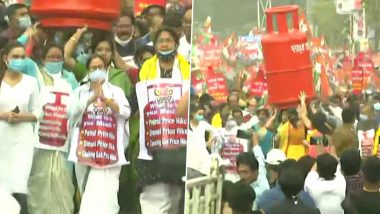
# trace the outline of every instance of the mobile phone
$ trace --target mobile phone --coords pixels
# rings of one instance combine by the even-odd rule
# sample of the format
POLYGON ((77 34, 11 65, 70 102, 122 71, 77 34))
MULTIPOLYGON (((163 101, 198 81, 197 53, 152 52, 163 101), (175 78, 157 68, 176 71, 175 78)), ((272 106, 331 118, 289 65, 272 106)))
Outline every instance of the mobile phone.
POLYGON ((328 138, 326 136, 322 136, 320 137, 311 137, 310 140, 310 145, 317 145, 321 143, 324 147, 327 147, 328 145, 328 138))
POLYGON ((237 136, 235 137, 242 139, 250 140, 252 138, 253 134, 251 131, 244 130, 240 130, 240 128, 237 132, 237 136))
POLYGON ((19 107, 17 105, 16 108, 11 111, 15 113, 20 113, 19 107))

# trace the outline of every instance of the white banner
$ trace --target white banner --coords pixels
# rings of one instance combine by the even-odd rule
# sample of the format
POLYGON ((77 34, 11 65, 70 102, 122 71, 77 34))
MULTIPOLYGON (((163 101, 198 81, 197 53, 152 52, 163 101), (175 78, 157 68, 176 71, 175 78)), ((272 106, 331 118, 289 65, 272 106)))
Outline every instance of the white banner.
POLYGON ((336 10, 337 14, 343 14, 341 15, 348 14, 352 14, 356 9, 356 4, 357 0, 336 0, 336 10))
POLYGON ((151 160, 152 158, 150 152, 151 150, 160 149, 173 149, 186 146, 187 138, 188 118, 179 117, 177 114, 177 105, 182 96, 190 87, 190 81, 186 80, 180 81, 175 81, 172 79, 156 79, 158 80, 141 81, 136 84, 136 93, 138 94, 138 98, 140 117, 140 150, 139 159, 151 160))

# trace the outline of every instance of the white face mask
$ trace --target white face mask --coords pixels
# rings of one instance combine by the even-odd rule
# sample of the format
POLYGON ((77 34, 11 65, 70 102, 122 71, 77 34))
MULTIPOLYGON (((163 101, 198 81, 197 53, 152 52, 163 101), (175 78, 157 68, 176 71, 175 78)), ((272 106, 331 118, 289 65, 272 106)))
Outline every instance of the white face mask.
POLYGON ((229 120, 228 122, 227 120, 226 127, 228 129, 230 129, 236 126, 237 126, 237 122, 234 120, 229 120))
POLYGON ((122 40, 117 36, 115 35, 114 39, 116 43, 117 43, 122 46, 126 46, 131 41, 133 36, 132 36, 127 40, 122 40))

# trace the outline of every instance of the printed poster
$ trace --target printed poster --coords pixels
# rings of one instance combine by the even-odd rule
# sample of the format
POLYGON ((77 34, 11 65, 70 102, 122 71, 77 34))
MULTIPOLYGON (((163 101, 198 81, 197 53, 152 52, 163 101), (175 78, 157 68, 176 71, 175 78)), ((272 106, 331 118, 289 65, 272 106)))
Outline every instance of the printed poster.
POLYGON ((144 158, 150 158, 151 152, 153 150, 170 150, 185 147, 187 143, 188 117, 179 117, 177 114, 177 106, 183 94, 189 90, 190 85, 190 81, 175 82, 173 79, 157 79, 159 80, 154 80, 139 82, 136 85, 137 94, 139 94, 138 99, 140 115, 140 133, 145 133, 140 135, 140 151, 144 150, 148 156, 144 158))

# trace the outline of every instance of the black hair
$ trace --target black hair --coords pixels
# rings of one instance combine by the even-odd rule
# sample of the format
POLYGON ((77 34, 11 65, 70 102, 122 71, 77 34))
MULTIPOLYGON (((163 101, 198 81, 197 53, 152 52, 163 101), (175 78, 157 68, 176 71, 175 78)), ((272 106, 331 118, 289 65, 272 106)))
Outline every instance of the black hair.
POLYGON ((156 8, 160 10, 160 14, 163 18, 165 15, 166 11, 164 7, 160 5, 159 5, 154 4, 150 5, 144 8, 141 14, 144 16, 147 16, 151 9, 155 9, 156 8))
POLYGON ((56 48, 60 50, 62 53, 62 55, 64 51, 62 47, 56 44, 52 43, 46 45, 42 48, 41 55, 41 60, 44 60, 46 57, 48 53, 52 48, 56 48))
POLYGON ((281 189, 287 198, 292 198, 302 191, 304 187, 304 181, 305 183, 303 172, 295 167, 291 167, 284 170, 279 177, 279 184, 281 188, 281 189))
POLYGON ((8 55, 13 49, 18 48, 23 48, 24 50, 24 46, 17 42, 9 42, 2 50, 0 53, 0 86, 5 74, 6 68, 7 70, 7 65, 5 63, 3 59, 5 55, 8 55))
POLYGON ((231 192, 234 187, 234 183, 230 181, 226 180, 224 182, 223 180, 222 189, 222 201, 227 202, 228 202, 231 196, 231 192))
POLYGON ((152 46, 145 45, 138 47, 138 48, 135 53, 134 56, 134 61, 136 62, 140 61, 140 59, 144 53, 148 52, 152 54, 153 56, 155 53, 155 51, 153 47, 152 46))
POLYGON ((249 166, 252 171, 258 171, 259 169, 259 164, 253 153, 248 152, 245 152, 238 154, 236 163, 239 168, 239 165, 243 164, 249 166))
POLYGON ((235 183, 234 185, 233 183, 233 187, 231 190, 231 194, 229 198, 229 205, 232 210, 236 212, 248 212, 252 211, 252 209, 253 203, 256 197, 256 196, 255 192, 253 188, 246 184, 240 183, 235 183))
POLYGON ((190 108, 190 115, 191 115, 199 111, 200 110, 205 110, 204 107, 198 104, 194 104, 196 105, 191 105, 190 108))
POLYGON ((271 116, 270 115, 269 111, 267 110, 269 109, 262 108, 260 109, 258 109, 256 113, 256 115, 258 115, 262 112, 264 112, 267 117, 271 116))
POLYGON ((167 27, 164 27, 160 28, 157 32, 153 41, 154 45, 156 45, 159 37, 160 37, 163 32, 165 32, 169 33, 174 40, 177 47, 179 46, 179 36, 175 31, 174 29, 167 27))
POLYGON ((296 109, 292 108, 294 109, 289 109, 287 110, 288 118, 290 116, 294 116, 298 117, 298 113, 296 109))
POLYGON ((144 35, 148 34, 149 30, 149 27, 144 23, 138 20, 137 19, 134 23, 134 26, 138 28, 140 32, 140 36, 144 36, 144 35))
POLYGON ((322 112, 318 112, 314 114, 310 114, 310 118, 313 128, 317 129, 320 132, 325 135, 329 135, 333 133, 333 125, 331 125, 327 119, 326 115, 322 112))
POLYGON ((114 23, 117 24, 120 20, 121 19, 120 18, 125 17, 131 18, 130 19, 133 26, 135 23, 135 18, 132 14, 124 12, 120 14, 119 18, 119 20, 118 20, 114 23))
POLYGON ((90 65, 93 60, 96 59, 101 59, 106 66, 105 60, 101 57, 97 55, 93 54, 93 56, 92 54, 86 63, 86 68, 89 70, 90 65))
POLYGON ((18 10, 24 8, 28 9, 28 7, 24 4, 17 3, 15 4, 9 5, 6 10, 6 17, 7 15, 9 20, 12 19, 12 18, 15 14, 17 11, 18 10))
POLYGON ((162 25, 168 27, 176 29, 177 28, 181 28, 182 26, 182 22, 180 14, 172 12, 171 13, 167 13, 163 21, 162 25))
POLYGON ((355 121, 355 116, 354 112, 352 108, 344 108, 341 115, 342 117, 343 123, 354 123, 355 121))
POLYGON ((280 110, 277 117, 277 121, 280 125, 282 122, 282 118, 283 114, 286 114, 288 112, 285 110, 280 110))
POLYGON ((90 49, 92 53, 95 53, 95 51, 98 45, 102 42, 107 42, 110 46, 112 52, 112 56, 114 52, 114 44, 112 38, 111 39, 110 35, 106 34, 106 35, 95 38, 94 39, 93 43, 92 41, 91 49, 90 49))
POLYGON ((341 170, 345 176, 349 176, 356 175, 360 172, 361 162, 360 152, 356 149, 348 149, 344 151, 343 152, 340 157, 341 170))
POLYGON ((233 96, 237 97, 238 102, 240 98, 238 95, 234 94, 230 94, 227 98, 227 103, 230 103, 230 100, 232 96, 233 96))
POLYGON ((305 180, 308 174, 311 170, 313 166, 314 165, 316 160, 312 157, 310 155, 306 155, 302 157, 297 161, 297 168, 299 168, 304 174, 304 175, 305 180))
POLYGON ((203 93, 199 99, 199 103, 202 105, 210 105, 211 102, 215 100, 212 96, 206 93, 203 93))
POLYGON ((362 169, 364 176, 365 180, 370 183, 373 184, 378 184, 380 181, 380 159, 375 156, 370 156, 372 157, 369 157, 364 161, 362 169))
POLYGON ((296 167, 297 162, 295 161, 297 160, 291 159, 286 159, 286 160, 280 163, 277 170, 278 174, 279 177, 282 173, 283 172, 287 169, 292 167, 296 167))
POLYGON ((331 155, 326 153, 327 154, 323 154, 317 157, 316 161, 317 165, 317 171, 320 177, 326 180, 332 180, 335 178, 335 174, 337 169, 338 162, 336 158, 331 155))
POLYGON ((233 114, 238 113, 243 116, 243 113, 241 109, 237 107, 234 107, 232 110, 232 115, 235 115, 233 114))

